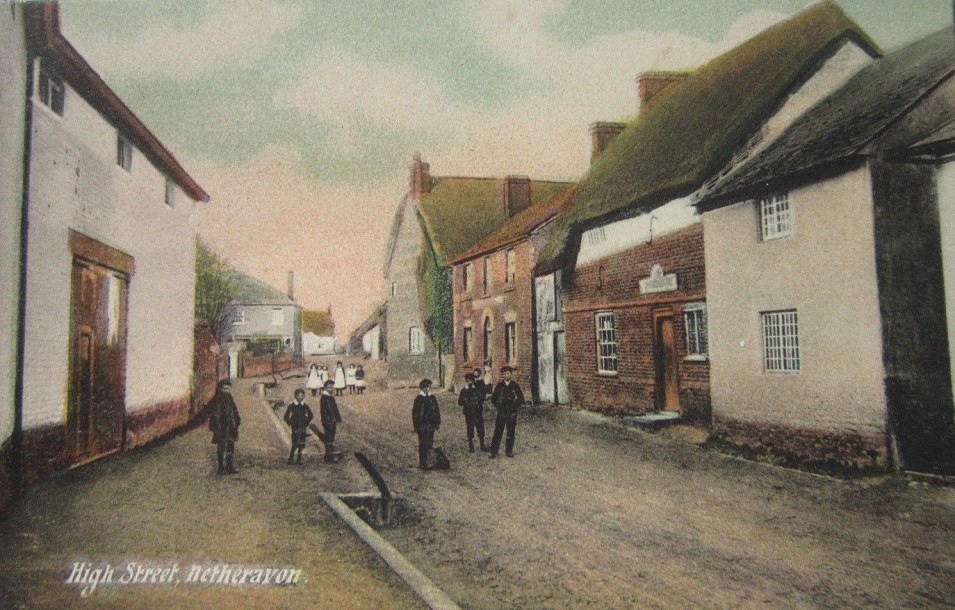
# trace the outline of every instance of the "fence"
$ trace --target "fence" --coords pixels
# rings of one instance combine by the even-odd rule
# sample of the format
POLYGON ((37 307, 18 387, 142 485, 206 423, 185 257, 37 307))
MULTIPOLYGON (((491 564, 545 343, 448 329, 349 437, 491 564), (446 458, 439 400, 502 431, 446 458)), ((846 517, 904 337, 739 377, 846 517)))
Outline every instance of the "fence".
POLYGON ((304 366, 304 359, 301 355, 287 354, 267 354, 255 356, 249 351, 241 353, 240 370, 240 376, 244 378, 253 377, 257 377, 282 372, 297 367, 304 366))

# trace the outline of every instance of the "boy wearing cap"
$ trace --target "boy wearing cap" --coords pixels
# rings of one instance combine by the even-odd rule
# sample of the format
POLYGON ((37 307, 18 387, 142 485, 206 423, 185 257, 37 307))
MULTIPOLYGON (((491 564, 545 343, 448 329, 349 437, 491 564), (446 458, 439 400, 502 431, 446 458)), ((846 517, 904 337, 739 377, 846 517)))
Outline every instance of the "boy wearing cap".
POLYGON ((412 417, 414 430, 418 436, 419 469, 428 469, 427 460, 428 454, 432 448, 435 432, 439 429, 441 422, 439 406, 436 398, 431 392, 432 383, 430 379, 423 379, 419 384, 420 391, 413 402, 412 417))
POLYGON ((295 401, 288 404, 284 417, 285 423, 291 427, 291 450, 287 461, 289 465, 302 463, 302 454, 305 444, 308 426, 314 417, 309 405, 304 402, 305 390, 299 387, 294 394, 295 401), (294 458, 297 450, 297 460, 294 458))
POLYGON ((513 451, 517 413, 518 409, 524 402, 524 396, 520 387, 512 378, 513 368, 504 365, 501 370, 503 380, 495 386, 491 400, 497 411, 495 427, 490 450, 490 458, 496 458, 499 450, 501 439, 506 428, 507 434, 505 443, 506 457, 513 457, 513 451))
POLYGON ((485 396, 484 388, 478 388, 475 383, 475 376, 469 372, 465 377, 466 387, 461 390, 458 400, 458 405, 462 406, 466 424, 466 431, 470 453, 474 453, 474 434, 476 428, 481 451, 488 451, 484 441, 485 431, 483 413, 483 407, 485 396))
POLYGON ((212 442, 217 445, 217 457, 218 467, 217 474, 233 474, 237 472, 233 464, 234 445, 238 438, 238 431, 241 421, 236 404, 231 394, 232 382, 228 379, 223 379, 218 383, 216 392, 207 406, 209 413, 209 428, 213 435, 212 442))

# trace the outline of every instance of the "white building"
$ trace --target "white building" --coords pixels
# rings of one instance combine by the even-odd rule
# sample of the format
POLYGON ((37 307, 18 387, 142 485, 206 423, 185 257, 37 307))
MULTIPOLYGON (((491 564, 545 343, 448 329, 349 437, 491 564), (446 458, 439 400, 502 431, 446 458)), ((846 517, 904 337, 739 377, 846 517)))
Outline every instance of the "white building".
POLYGON ((60 32, 58 6, 54 3, 16 3, 2 15, 0 54, 4 116, 0 121, 3 230, 3 263, 16 262, 22 247, 23 281, 11 290, 6 277, 0 286, 6 319, 12 294, 26 306, 10 323, 21 339, 13 350, 4 334, 2 384, 7 397, 11 362, 23 365, 12 420, 6 411, 0 412, 0 432, 22 438, 19 447, 11 447, 18 469, 28 481, 51 471, 147 442, 187 422, 191 411, 194 310, 195 205, 209 196, 68 42, 60 32), (25 107, 26 116, 21 122, 16 111, 25 107))

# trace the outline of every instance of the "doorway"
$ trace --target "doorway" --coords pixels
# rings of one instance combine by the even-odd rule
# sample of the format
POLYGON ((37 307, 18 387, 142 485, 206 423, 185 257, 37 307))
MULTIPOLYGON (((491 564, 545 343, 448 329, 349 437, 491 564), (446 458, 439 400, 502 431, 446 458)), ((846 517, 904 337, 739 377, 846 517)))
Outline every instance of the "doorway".
POLYGON ((655 408, 659 411, 669 411, 680 412, 679 389, 679 377, 678 360, 675 343, 674 320, 672 309, 653 311, 655 378, 655 408))

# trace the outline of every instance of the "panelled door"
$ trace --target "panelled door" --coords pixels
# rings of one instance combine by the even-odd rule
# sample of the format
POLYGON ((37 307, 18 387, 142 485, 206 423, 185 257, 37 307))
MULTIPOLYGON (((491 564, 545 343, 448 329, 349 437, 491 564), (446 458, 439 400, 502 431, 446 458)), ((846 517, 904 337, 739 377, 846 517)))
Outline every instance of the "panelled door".
POLYGON ((676 351, 673 314, 671 310, 654 311, 654 342, 656 377, 656 409, 680 412, 678 359, 676 351))

